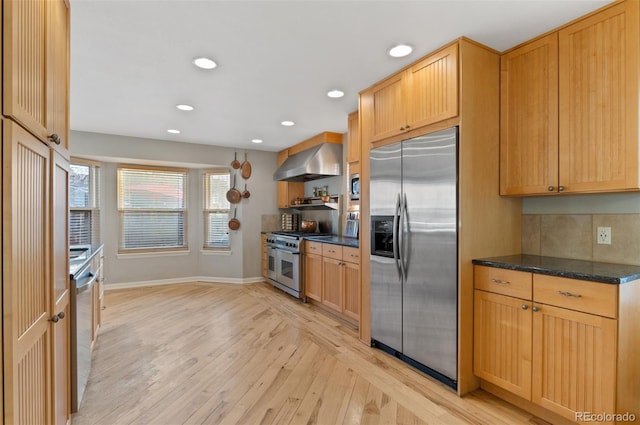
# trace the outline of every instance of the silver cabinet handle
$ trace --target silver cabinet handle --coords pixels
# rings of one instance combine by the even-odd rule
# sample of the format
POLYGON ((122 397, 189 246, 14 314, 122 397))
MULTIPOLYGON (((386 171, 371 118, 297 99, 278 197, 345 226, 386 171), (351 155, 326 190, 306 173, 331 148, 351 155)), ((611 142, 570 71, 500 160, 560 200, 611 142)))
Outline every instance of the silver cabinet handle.
POLYGON ((499 279, 493 278, 491 278, 491 282, 498 284, 510 284, 511 282, 499 279))
POLYGON ((583 297, 579 294, 574 294, 570 292, 562 291, 558 290, 557 293, 561 295, 567 297, 571 297, 580 298, 583 297))
POLYGON ((561 192, 565 190, 565 187, 561 185, 561 186, 558 187, 558 191, 561 192))
POLYGON ((521 308, 524 310, 527 310, 528 308, 529 307, 525 304, 522 304, 521 308))
POLYGON ((548 191, 550 191, 550 192, 555 190, 555 187, 553 186, 548 186, 548 191))
POLYGON ((539 307, 535 306, 534 305, 532 309, 534 312, 538 312, 540 310, 539 307))

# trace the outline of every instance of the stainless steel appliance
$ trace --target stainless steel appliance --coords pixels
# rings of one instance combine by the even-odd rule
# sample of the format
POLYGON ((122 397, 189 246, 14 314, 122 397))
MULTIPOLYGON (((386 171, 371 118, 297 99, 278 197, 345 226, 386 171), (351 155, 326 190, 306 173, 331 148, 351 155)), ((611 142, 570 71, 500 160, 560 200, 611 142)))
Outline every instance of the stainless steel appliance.
POLYGON ((71 343, 71 411, 75 412, 79 409, 89 376, 91 364, 92 325, 93 321, 92 308, 92 289, 95 283, 97 270, 92 270, 92 262, 88 260, 88 249, 81 254, 86 258, 75 257, 72 249, 72 263, 70 309, 71 343), (73 261, 80 259, 81 264, 86 261, 79 270, 73 270, 73 261))
POLYGON ((326 233, 288 232, 284 231, 280 232, 267 233, 267 277, 269 282, 274 286, 296 297, 304 300, 303 273, 303 265, 302 256, 304 248, 303 239, 304 236, 315 236, 326 235, 326 233))
POLYGON ((457 194, 457 126, 445 130, 371 150, 370 158, 371 172, 370 190, 371 240, 371 329, 372 345, 383 349, 435 377, 455 389, 457 385, 457 194))
POLYGON ((351 200, 359 200, 360 194, 360 179, 359 174, 351 174, 349 179, 350 197, 351 200))

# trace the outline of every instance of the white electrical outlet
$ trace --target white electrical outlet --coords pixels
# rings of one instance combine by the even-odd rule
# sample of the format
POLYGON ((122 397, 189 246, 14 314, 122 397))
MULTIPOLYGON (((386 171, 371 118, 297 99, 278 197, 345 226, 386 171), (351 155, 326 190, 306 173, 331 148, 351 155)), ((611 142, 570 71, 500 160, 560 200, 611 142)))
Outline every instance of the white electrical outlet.
POLYGON ((604 244, 611 245, 611 227, 597 227, 597 244, 604 244))

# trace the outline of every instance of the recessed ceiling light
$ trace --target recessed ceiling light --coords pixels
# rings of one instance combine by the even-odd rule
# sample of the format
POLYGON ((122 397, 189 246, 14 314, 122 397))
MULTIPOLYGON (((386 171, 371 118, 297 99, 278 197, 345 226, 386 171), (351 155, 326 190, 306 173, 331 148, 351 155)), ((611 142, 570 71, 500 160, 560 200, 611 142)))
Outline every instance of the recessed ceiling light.
POLYGON ((217 65, 212 59, 211 59, 204 57, 199 57, 192 60, 193 64, 200 68, 205 69, 212 69, 218 66, 217 65))
POLYGON ((252 139, 251 142, 257 144, 259 144, 263 143, 263 140, 259 139, 252 139))
POLYGON ((413 47, 409 45, 405 44, 399 44, 389 49, 388 53, 390 56, 398 58, 407 56, 408 55, 413 51, 413 47))
POLYGON ((167 132, 173 134, 180 134, 181 131, 177 129, 168 129, 167 132))
POLYGON ((340 90, 332 90, 327 93, 327 95, 328 97, 333 98, 340 98, 344 96, 344 92, 340 90))
POLYGON ((177 107, 176 108, 183 111, 193 111, 194 109, 194 107, 190 105, 186 104, 179 104, 175 106, 177 107))
POLYGON ((281 125, 286 126, 292 126, 296 124, 292 121, 286 120, 281 122, 281 125))

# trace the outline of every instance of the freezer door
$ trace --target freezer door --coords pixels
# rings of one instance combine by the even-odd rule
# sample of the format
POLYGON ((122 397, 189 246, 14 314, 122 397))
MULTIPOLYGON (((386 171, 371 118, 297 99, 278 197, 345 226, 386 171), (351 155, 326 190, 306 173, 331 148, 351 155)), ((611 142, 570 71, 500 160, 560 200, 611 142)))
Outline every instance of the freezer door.
MULTIPOLYGON (((392 258, 371 255, 371 277, 370 281, 371 305, 371 338, 399 351, 402 349, 402 281, 397 261, 392 258)), ((397 203, 401 190, 401 145, 397 143, 372 150, 370 154, 370 216, 393 216, 397 214, 397 203)))
POLYGON ((446 130, 409 140, 403 142, 403 182, 405 213, 401 223, 402 259, 405 271, 405 284, 403 290, 403 354, 452 379, 457 381, 457 127, 446 130))

